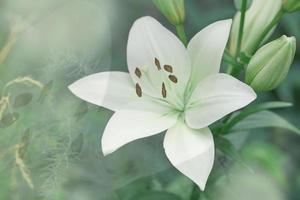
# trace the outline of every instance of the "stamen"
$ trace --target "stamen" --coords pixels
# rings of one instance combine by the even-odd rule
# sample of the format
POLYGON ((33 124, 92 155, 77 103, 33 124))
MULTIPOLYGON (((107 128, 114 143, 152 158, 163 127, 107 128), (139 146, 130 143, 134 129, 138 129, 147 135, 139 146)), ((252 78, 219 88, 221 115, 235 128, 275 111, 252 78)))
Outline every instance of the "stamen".
POLYGON ((177 83, 178 81, 177 77, 173 75, 170 75, 168 76, 170 80, 174 83, 177 83))
POLYGON ((136 68, 135 71, 135 75, 139 78, 141 78, 142 74, 139 68, 136 68))
POLYGON ((161 70, 161 67, 160 62, 156 57, 155 60, 155 64, 158 70, 161 70))
POLYGON ((173 73, 173 69, 171 65, 164 65, 165 72, 166 71, 170 73, 173 73))
POLYGON ((166 98, 167 94, 166 88, 164 83, 162 83, 162 94, 163 98, 166 98))
POLYGON ((142 97, 142 90, 139 84, 137 82, 136 84, 136 95, 137 93, 138 97, 142 97))

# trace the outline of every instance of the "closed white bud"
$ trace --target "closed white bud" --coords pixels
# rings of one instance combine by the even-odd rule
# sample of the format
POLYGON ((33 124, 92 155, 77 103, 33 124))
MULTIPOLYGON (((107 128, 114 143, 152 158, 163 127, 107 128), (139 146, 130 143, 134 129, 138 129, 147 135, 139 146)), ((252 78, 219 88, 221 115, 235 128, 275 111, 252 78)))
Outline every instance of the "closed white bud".
MULTIPOLYGON (((250 7, 246 12, 242 41, 241 46, 241 52, 245 53, 248 56, 252 56, 255 52, 260 44, 260 39, 264 36, 264 41, 269 38, 269 37, 273 31, 272 29, 267 35, 263 36, 264 32, 266 28, 271 22, 275 17, 282 7, 282 0, 253 0, 253 1, 250 7)), ((236 55, 238 38, 240 23, 241 14, 239 11, 234 18, 231 33, 229 48, 232 55, 236 55)))

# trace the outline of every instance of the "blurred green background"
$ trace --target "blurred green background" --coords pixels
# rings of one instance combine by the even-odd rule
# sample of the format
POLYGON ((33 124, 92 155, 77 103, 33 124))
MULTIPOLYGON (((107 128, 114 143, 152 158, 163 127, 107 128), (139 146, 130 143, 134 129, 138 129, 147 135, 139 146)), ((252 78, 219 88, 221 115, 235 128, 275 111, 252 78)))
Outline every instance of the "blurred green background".
MULTIPOLYGON (((154 17, 171 30, 176 31, 158 11, 150 0, 0 0, 0 48, 9 50, 6 58, 0 65, 0 81, 1 97, 7 97, 10 103, 0 102, 0 106, 6 105, 0 124, 0 200, 113 200, 189 200, 193 191, 193 183, 172 167, 166 158, 162 145, 163 134, 130 143, 115 153, 104 158, 100 146, 100 139, 104 128, 113 112, 84 102, 68 92, 67 85, 82 77, 97 72, 112 70, 127 71, 126 60, 126 49, 128 33, 133 21, 142 16, 149 15, 154 17)), ((228 136, 238 150, 235 156, 224 154, 218 151, 213 172, 209 179, 206 191, 200 195, 200 199, 215 200, 298 200, 300 195, 300 155, 299 150, 300 136, 275 127, 234 133, 228 136)), ((207 25, 217 20, 232 18, 236 11, 232 0, 186 0, 186 31, 189 38, 207 25)), ((300 50, 298 50, 291 70, 287 78, 279 88, 269 93, 261 94, 257 101, 276 100, 292 102, 295 107, 275 111, 299 127, 300 109, 300 50)), ((284 16, 276 30, 273 39, 282 35, 295 36, 300 46, 300 12, 284 16)))

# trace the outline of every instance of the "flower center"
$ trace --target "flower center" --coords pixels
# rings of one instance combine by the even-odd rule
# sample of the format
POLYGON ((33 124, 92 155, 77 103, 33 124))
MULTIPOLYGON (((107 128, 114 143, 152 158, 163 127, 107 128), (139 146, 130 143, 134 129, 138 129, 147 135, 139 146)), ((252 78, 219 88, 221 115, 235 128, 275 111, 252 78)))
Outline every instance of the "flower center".
MULTIPOLYGON (((164 74, 162 74, 163 76, 167 75, 168 79, 162 79, 160 90, 161 95, 163 99, 167 98, 168 94, 168 92, 165 81, 169 81, 173 84, 177 84, 178 83, 178 79, 175 74, 174 76, 173 69, 174 68, 170 65, 166 64, 163 66, 163 70, 162 71, 161 62, 156 58, 155 57, 154 62, 155 66, 157 71, 164 74)), ((135 87, 137 96, 140 97, 142 97, 143 91, 141 85, 138 83, 136 83, 135 87)), ((135 74, 137 78, 142 79, 144 75, 139 67, 136 67, 135 72, 135 74)))

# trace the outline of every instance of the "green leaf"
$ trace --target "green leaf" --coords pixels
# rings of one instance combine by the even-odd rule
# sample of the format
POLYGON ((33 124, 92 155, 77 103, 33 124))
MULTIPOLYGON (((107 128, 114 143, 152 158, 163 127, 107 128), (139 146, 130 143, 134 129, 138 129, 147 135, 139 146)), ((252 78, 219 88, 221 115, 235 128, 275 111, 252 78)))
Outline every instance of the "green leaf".
POLYGON ((247 115, 258 112, 269 109, 283 108, 287 107, 291 107, 293 104, 289 102, 274 101, 272 102, 268 102, 257 105, 254 105, 249 107, 245 109, 241 112, 243 115, 247 115))
POLYGON ((220 137, 216 137, 215 141, 217 149, 218 149, 227 156, 240 163, 240 164, 251 172, 253 172, 252 171, 248 165, 245 162, 241 156, 241 155, 238 149, 226 138, 219 136, 220 137))
POLYGON ((273 112, 269 111, 263 111, 249 116, 242 121, 237 124, 232 130, 233 131, 239 131, 252 129, 261 128, 275 127, 290 130, 288 131, 294 132, 298 134, 300 134, 300 130, 292 124, 277 114, 273 112))
POLYGON ((240 159, 240 153, 239 155, 238 151, 231 142, 227 139, 223 137, 217 137, 215 143, 216 141, 216 147, 222 152, 226 155, 227 155, 232 158, 237 160, 240 159))
POLYGON ((240 60, 243 64, 249 64, 249 63, 251 59, 251 57, 250 57, 243 52, 239 54, 241 55, 239 56, 240 60))
POLYGON ((14 103, 13 107, 14 106, 16 108, 22 107, 30 103, 33 97, 33 94, 29 93, 23 93, 19 95, 15 98, 14 103))
POLYGON ((242 66, 239 62, 237 62, 235 58, 231 56, 228 50, 225 50, 223 56, 222 60, 227 63, 232 65, 237 68, 241 69, 243 68, 243 64, 242 66))
POLYGON ((181 198, 171 193, 166 192, 152 191, 154 192, 142 193, 132 199, 133 200, 181 200, 181 198))
POLYGON ((0 127, 3 128, 7 127, 11 125, 16 121, 18 120, 19 116, 19 114, 17 113, 8 113, 6 114, 2 117, 2 118, 0 122, 0 127))
MULTIPOLYGON (((177 176, 174 180, 170 181, 168 185, 164 190, 169 192, 178 196, 182 199, 189 199, 190 196, 191 196, 191 192, 192 192, 194 188, 194 184, 191 180, 184 176, 177 176)), ((164 177, 162 177, 162 180, 164 180, 164 177)), ((198 190, 199 190, 198 186, 197 189, 198 190)))
POLYGON ((281 172, 284 170, 287 159, 285 154, 282 150, 271 144, 266 143, 254 142, 256 143, 249 144, 245 146, 242 153, 245 158, 245 159, 250 160, 254 163, 258 164, 260 167, 264 168, 266 172, 273 176, 282 186, 287 186, 287 183, 286 174, 281 172))
POLYGON ((229 130, 238 123, 250 115, 259 112, 269 109, 283 108, 292 106, 292 104, 288 102, 285 102, 275 101, 273 102, 268 102, 257 105, 250 106, 247 108, 246 108, 240 112, 237 113, 230 118, 224 126, 221 132, 221 133, 226 134, 230 133, 230 131, 229 130))

